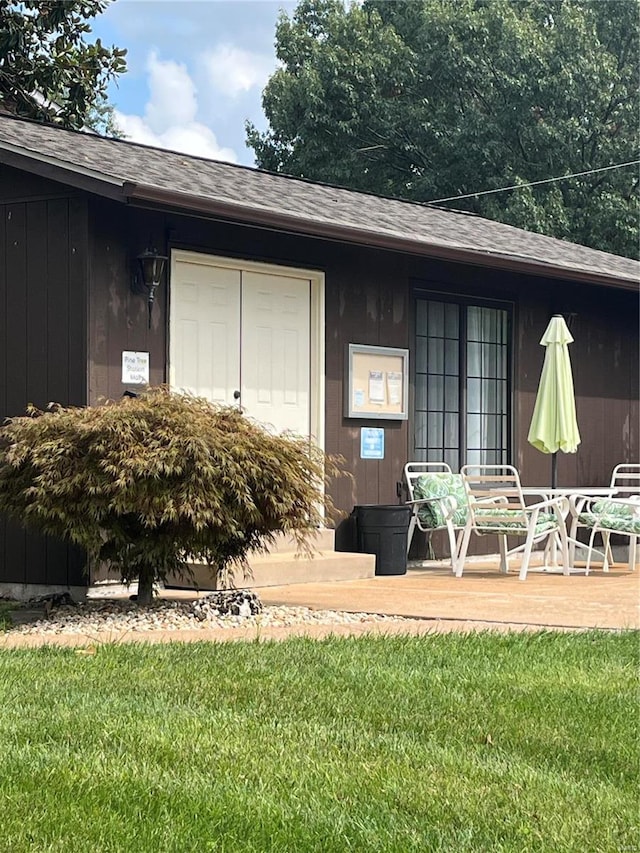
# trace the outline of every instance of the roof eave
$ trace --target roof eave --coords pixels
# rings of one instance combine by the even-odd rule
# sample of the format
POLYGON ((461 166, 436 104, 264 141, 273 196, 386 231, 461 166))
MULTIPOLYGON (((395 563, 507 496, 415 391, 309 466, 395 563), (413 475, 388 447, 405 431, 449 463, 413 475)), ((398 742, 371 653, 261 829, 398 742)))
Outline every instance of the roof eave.
POLYGON ((325 222, 311 221, 292 215, 264 208, 260 209, 233 202, 205 199, 199 196, 140 185, 130 185, 128 197, 131 203, 147 202, 176 209, 196 212, 257 225, 268 228, 383 249, 486 267, 499 268, 504 270, 633 290, 638 290, 638 280, 587 270, 583 270, 525 257, 419 241, 373 230, 325 222))
POLYGON ((133 188, 132 184, 122 179, 109 176, 91 169, 67 163, 35 151, 16 146, 4 141, 0 141, 0 151, 2 151, 2 162, 8 166, 32 173, 46 179, 69 185, 77 189, 86 191, 120 201, 126 201, 133 188))
POLYGON ((358 227, 315 221, 266 208, 251 207, 238 202, 215 200, 196 195, 144 185, 107 175, 102 172, 64 162, 41 153, 2 141, 0 147, 3 162, 10 166, 31 172, 47 179, 118 201, 138 204, 146 202, 179 211, 189 211, 214 217, 219 217, 282 231, 462 263, 523 273, 632 290, 638 290, 638 279, 544 262, 537 259, 429 242, 358 227))

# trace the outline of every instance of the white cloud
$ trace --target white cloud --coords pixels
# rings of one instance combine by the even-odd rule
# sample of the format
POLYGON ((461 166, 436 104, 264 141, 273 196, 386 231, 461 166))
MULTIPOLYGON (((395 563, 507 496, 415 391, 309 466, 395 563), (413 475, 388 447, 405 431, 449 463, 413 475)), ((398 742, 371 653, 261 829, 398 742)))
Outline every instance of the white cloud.
POLYGON ((159 132, 176 125, 180 125, 195 120, 197 109, 196 89, 185 65, 172 60, 160 61, 154 51, 147 58, 147 69, 149 77, 150 98, 145 109, 145 119, 151 128, 159 132))
POLYGON ((115 115, 116 123, 129 141, 186 153, 192 155, 230 162, 237 162, 237 155, 233 149, 220 146, 214 132, 205 125, 199 122, 190 122, 181 126, 173 126, 160 133, 155 133, 145 121, 143 117, 132 115, 126 115, 116 110, 115 115))
POLYGON ((196 120, 198 109, 196 88, 185 65, 170 60, 162 62, 153 51, 147 61, 148 81, 150 96, 145 106, 144 116, 124 114, 116 110, 115 115, 117 124, 128 139, 132 141, 214 159, 236 162, 238 158, 232 149, 219 146, 214 130, 196 120))
POLYGON ((219 44, 214 50, 203 55, 202 59, 210 82, 219 91, 232 97, 255 88, 263 88, 269 76, 276 68, 274 57, 262 54, 250 52, 230 44, 219 44))

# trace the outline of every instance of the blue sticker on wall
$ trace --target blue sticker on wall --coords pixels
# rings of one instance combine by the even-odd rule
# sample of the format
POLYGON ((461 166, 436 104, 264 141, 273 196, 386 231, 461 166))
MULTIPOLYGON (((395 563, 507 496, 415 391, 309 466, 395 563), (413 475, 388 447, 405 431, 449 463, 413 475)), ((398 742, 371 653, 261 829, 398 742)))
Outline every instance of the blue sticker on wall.
POLYGON ((384 459, 384 428, 377 428, 361 427, 361 442, 360 455, 362 459, 384 459))

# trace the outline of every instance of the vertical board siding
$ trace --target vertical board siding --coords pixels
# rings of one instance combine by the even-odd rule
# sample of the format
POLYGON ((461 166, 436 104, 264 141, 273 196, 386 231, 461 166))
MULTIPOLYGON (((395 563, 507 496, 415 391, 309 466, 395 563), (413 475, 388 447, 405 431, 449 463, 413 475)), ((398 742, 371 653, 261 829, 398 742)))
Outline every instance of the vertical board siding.
POLYGON ((347 351, 349 343, 405 348, 409 346, 408 308, 409 294, 408 281, 396 259, 362 249, 344 249, 340 256, 341 264, 328 252, 326 256, 326 362, 327 379, 326 402, 326 451, 343 457, 349 477, 340 478, 331 486, 332 496, 336 506, 343 515, 337 524, 336 544, 344 550, 355 547, 353 526, 348 515, 355 505, 386 503, 395 504, 402 500, 396 493, 396 483, 400 482, 407 455, 408 431, 407 421, 379 420, 368 418, 348 419, 344 414, 344 392, 347 370, 347 351), (383 460, 365 460, 360 458, 360 428, 369 426, 383 428, 385 436, 385 451, 383 460))
MULTIPOLYGON (((150 246, 168 255, 172 247, 272 264, 321 270, 325 275, 326 353, 325 450, 343 456, 349 477, 338 480, 330 488, 335 505, 347 517, 355 504, 399 502, 395 489, 413 449, 412 422, 347 419, 344 415, 345 352, 349 343, 409 348, 412 365, 415 292, 505 300, 513 304, 513 460, 526 484, 541 485, 550 479, 550 458, 530 447, 526 440, 544 353, 539 340, 552 313, 574 314, 571 352, 582 442, 577 454, 559 457, 559 482, 577 486, 606 484, 615 463, 639 460, 638 410, 638 294, 596 286, 497 271, 191 217, 124 207, 2 166, 0 178, 0 288, 0 417, 21 414, 29 402, 44 407, 51 399, 69 405, 122 397, 121 356, 124 349, 150 352, 150 382, 155 385, 167 381, 169 279, 159 287, 149 330, 145 298, 130 293, 135 256, 150 246), (385 431, 385 459, 360 460, 360 427, 381 425, 385 431)), ((82 583, 82 555, 24 533, 10 523, 0 535, 0 582, 82 583)))
POLYGON ((47 388, 51 400, 55 402, 66 403, 68 399, 69 377, 69 340, 71 332, 68 321, 69 311, 68 200, 57 200, 48 203, 48 213, 46 235, 46 253, 48 273, 46 298, 47 304, 48 337, 47 344, 47 388))
MULTIPOLYGON (((68 201, 64 199, 49 202, 46 235, 46 253, 48 273, 46 298, 48 334, 47 343, 47 388, 50 400, 56 403, 67 404, 69 399, 69 340, 71 332, 68 321, 69 309, 68 212, 68 201)), ((68 571, 67 545, 54 537, 47 537, 46 542, 47 557, 46 561, 48 581, 53 584, 66 582, 68 571)))
POLYGON ((544 349, 539 342, 551 316, 560 312, 569 318, 574 341, 569 347, 576 398, 576 411, 581 440, 576 454, 558 454, 558 484, 569 486, 599 486, 608 484, 613 467, 619 462, 640 462, 638 435, 638 297, 635 293, 567 283, 561 286, 549 284, 527 288, 521 299, 517 335, 518 356, 514 390, 517 413, 516 439, 517 461, 523 480, 533 485, 549 484, 551 473, 551 458, 531 447, 526 441, 544 358, 544 349))
POLYGON ((572 361, 577 401, 577 415, 582 441, 576 457, 577 474, 585 483, 596 478, 607 481, 613 467, 619 462, 638 461, 638 349, 637 312, 627 300, 620 300, 616 293, 602 305, 589 298, 584 300, 572 329, 575 341, 571 346, 572 361))
POLYGON ((64 198, 69 196, 69 188, 62 184, 21 170, 4 164, 0 164, 0 204, 8 202, 14 203, 36 200, 44 200, 50 198, 64 198))
POLYGON ((394 484, 400 479, 406 454, 407 436, 406 421, 346 418, 344 414, 344 391, 348 367, 347 352, 349 344, 408 347, 407 310, 408 286, 395 281, 393 272, 373 263, 366 251, 352 254, 352 265, 340 267, 328 266, 326 274, 327 378, 326 421, 326 451, 343 457, 349 477, 339 478, 331 489, 336 506, 347 518, 338 523, 336 540, 338 548, 349 549, 355 547, 353 540, 354 529, 347 515, 355 505, 398 502, 394 484), (384 460, 360 459, 360 429, 368 426, 384 428, 385 438, 384 460))
MULTIPOLYGON (((27 401, 27 298, 27 249, 26 204, 13 204, 6 207, 6 237, 5 270, 7 287, 6 294, 6 333, 4 358, 6 363, 7 382, 5 415, 23 414, 27 401)), ((16 522, 8 520, 5 529, 5 557, 7 569, 13 573, 11 579, 19 583, 26 583, 26 533, 16 522)))
MULTIPOLYGON (((150 242, 168 255, 172 247, 266 263, 320 269, 325 273, 326 349, 325 450, 343 456, 349 477, 338 480, 329 488, 336 507, 347 517, 355 504, 398 502, 396 487, 413 447, 412 423, 344 418, 345 349, 348 343, 408 347, 413 361, 413 290, 482 299, 506 300, 513 306, 512 457, 527 484, 538 485, 549 482, 550 459, 529 446, 526 439, 544 353, 538 342, 553 312, 577 312, 572 350, 583 442, 577 455, 560 458, 560 479, 575 485, 597 485, 607 480, 613 463, 638 460, 637 330, 631 328, 637 315, 637 295, 615 289, 527 276, 368 249, 182 216, 135 210, 124 211, 113 202, 92 202, 92 280, 90 337, 91 401, 121 395, 120 356, 124 348, 150 351, 152 384, 162 381, 168 342, 167 322, 170 287, 160 286, 151 331, 147 330, 145 299, 129 294, 132 259, 150 242), (385 460, 360 460, 360 426, 382 426, 385 430, 385 460), (608 339, 618 341, 603 361, 593 342, 608 339), (589 373, 604 376, 613 370, 617 373, 614 383, 588 383, 589 373)), ((488 537, 476 541, 477 550, 492 546, 488 537)))
MULTIPOLYGON (((48 351, 48 292, 42 285, 47 281, 48 259, 47 255, 49 242, 47 238, 48 213, 47 202, 32 202, 27 207, 26 234, 42 234, 43 244, 38 251, 28 251, 26 259, 27 263, 26 278, 27 340, 26 368, 28 377, 28 401, 39 408, 45 408, 48 402, 48 380, 46 366, 50 361, 48 351)), ((47 558, 48 540, 38 535, 28 535, 26 541, 26 581, 35 584, 44 584, 47 580, 47 558)), ((64 557, 58 557, 57 564, 66 564, 66 552, 64 557)), ((15 414, 21 413, 16 409, 15 414)))
MULTIPOLYGON (((88 264, 88 230, 87 203, 84 198, 70 198, 69 202, 68 215, 69 230, 68 243, 68 290, 69 294, 68 311, 68 398, 71 403, 86 405, 88 400, 87 332, 88 264)), ((86 559, 83 551, 75 547, 69 547, 67 557, 67 576, 69 585, 82 585, 88 582, 86 571, 86 559)))
MULTIPOLYGON (((0 305, 4 309, 0 318, 0 418, 23 415, 29 402, 42 409, 52 400, 68 406, 86 404, 86 298, 87 274, 86 200, 64 198, 60 186, 47 183, 48 196, 56 188, 58 197, 1 205, 2 225, 0 233, 0 305), (76 238, 73 247, 70 240, 70 209, 76 224, 76 238)), ((56 540, 25 531, 13 522, 1 520, 0 529, 0 582, 63 585, 74 585, 87 583, 83 572, 84 558, 78 549, 70 548, 56 540)), ((26 183, 25 195, 44 189, 40 182, 26 183)))
POLYGON ((119 399, 126 389, 136 391, 136 386, 123 386, 121 368, 123 351, 141 351, 150 353, 150 385, 158 385, 167 381, 165 371, 168 341, 167 330, 168 323, 166 278, 157 290, 149 329, 146 297, 131 293, 131 285, 136 265, 136 256, 150 246, 167 255, 165 223, 156 216, 122 210, 118 206, 99 200, 93 200, 89 218, 91 267, 89 310, 89 402, 93 405, 104 399, 119 399))

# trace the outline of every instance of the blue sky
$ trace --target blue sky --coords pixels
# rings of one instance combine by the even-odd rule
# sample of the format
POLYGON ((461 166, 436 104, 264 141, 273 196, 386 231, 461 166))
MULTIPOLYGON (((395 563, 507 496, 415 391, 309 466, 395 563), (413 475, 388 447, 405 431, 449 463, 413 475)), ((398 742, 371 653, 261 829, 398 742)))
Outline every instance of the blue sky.
POLYGON ((110 89, 109 99, 116 107, 118 124, 130 140, 228 161, 254 165, 253 152, 245 146, 244 122, 247 118, 263 130, 267 126, 261 108, 261 91, 277 65, 274 45, 276 24, 280 8, 292 14, 297 3, 268 0, 117 0, 104 13, 93 19, 91 40, 100 37, 104 44, 127 48, 128 71, 110 89))

